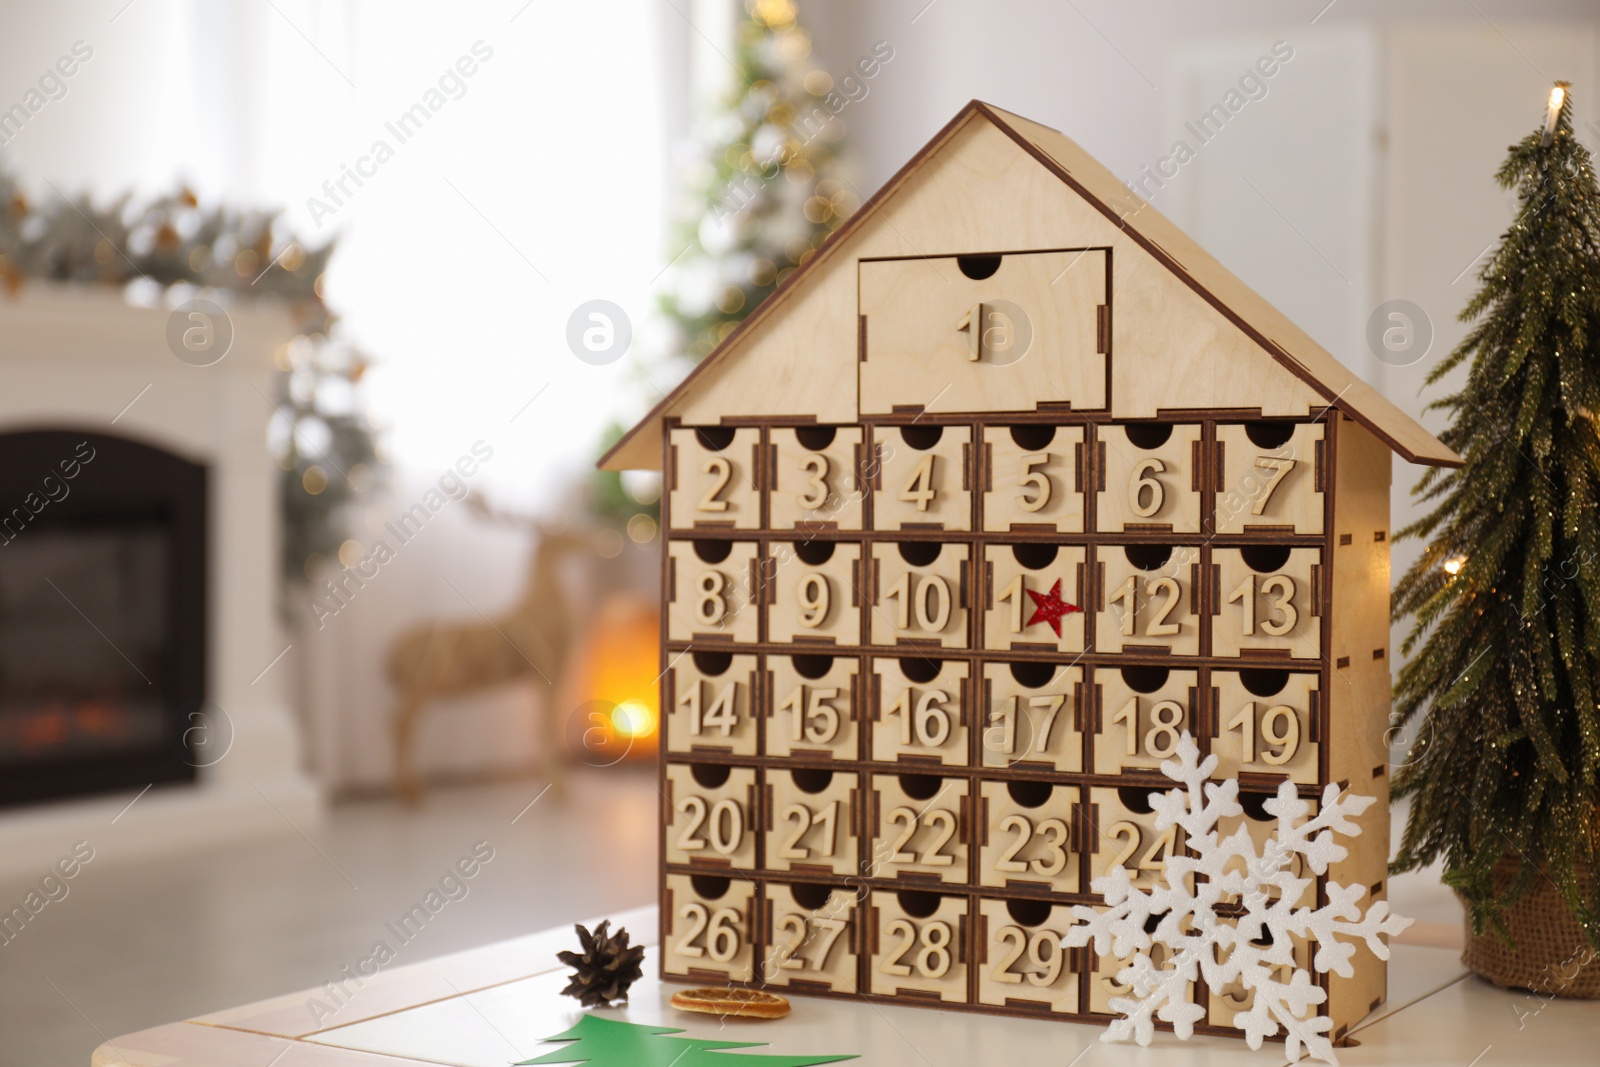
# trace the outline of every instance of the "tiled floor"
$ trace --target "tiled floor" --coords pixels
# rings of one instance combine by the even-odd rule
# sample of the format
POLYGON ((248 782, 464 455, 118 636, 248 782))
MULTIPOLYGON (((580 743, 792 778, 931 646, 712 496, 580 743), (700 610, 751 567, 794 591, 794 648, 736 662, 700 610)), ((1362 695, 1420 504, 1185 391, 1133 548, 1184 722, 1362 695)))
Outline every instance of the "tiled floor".
MULTIPOLYGON (((337 806, 322 830, 132 866, 99 856, 71 881, 69 896, 47 907, 13 941, 0 947, 0 1067, 82 1067, 106 1037, 332 981, 385 941, 402 964, 562 924, 577 916, 615 912, 650 901, 654 891, 656 793, 652 769, 619 769, 575 776, 565 800, 549 794, 524 812, 544 784, 528 781, 436 791, 417 814, 379 800, 337 806), (403 942, 389 927, 432 890, 446 903, 403 942), (494 855, 470 880, 438 889, 442 875, 483 840, 494 855)), ((21 901, 30 886, 0 883, 0 901, 21 901)))

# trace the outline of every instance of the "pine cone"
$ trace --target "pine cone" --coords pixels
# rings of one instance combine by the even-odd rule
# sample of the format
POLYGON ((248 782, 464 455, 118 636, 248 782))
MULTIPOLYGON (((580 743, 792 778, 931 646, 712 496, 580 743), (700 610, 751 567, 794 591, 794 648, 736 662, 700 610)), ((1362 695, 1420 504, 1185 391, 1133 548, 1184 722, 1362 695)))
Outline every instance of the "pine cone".
POLYGON ((561 993, 579 998, 584 1007, 609 1006, 612 1002, 626 1000, 629 987, 642 976, 643 946, 629 946, 629 935, 625 928, 619 928, 613 936, 608 933, 609 919, 600 923, 592 933, 580 924, 575 926, 583 952, 562 951, 557 954, 558 961, 577 969, 561 993))

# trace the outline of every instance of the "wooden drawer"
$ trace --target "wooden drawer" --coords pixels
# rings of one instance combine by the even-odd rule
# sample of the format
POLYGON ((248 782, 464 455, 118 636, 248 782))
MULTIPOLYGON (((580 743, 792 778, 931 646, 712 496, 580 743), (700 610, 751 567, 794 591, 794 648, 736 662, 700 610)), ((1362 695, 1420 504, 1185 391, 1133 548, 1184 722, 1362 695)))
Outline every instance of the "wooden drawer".
POLYGON ((755 703, 757 659, 755 655, 738 655, 722 652, 697 652, 674 658, 664 677, 664 705, 669 709, 666 719, 667 749, 672 752, 702 751, 735 755, 756 755, 758 730, 754 712, 755 703))
POLYGON ((672 541, 668 546, 668 577, 669 601, 666 612, 669 641, 750 642, 758 641, 757 543, 714 540, 672 541))
POLYGON ((1241 424, 1221 424, 1217 426, 1218 473, 1215 502, 1216 530, 1223 534, 1272 531, 1317 535, 1324 531, 1324 427, 1321 423, 1307 424, 1254 422, 1241 424))
MULTIPOLYGON (((1132 987, 1119 981, 1119 974, 1132 963, 1133 956, 1094 955, 1092 944, 1085 950, 1091 955, 1088 1004, 1090 1014, 1116 1016, 1126 1014, 1112 1007, 1111 1002, 1114 998, 1129 997, 1132 993, 1132 987)), ((1148 954, 1154 967, 1161 969, 1169 966, 1170 950, 1163 943, 1153 943, 1148 954)), ((1188 983, 1185 999, 1192 1003, 1195 999, 1193 983, 1188 983)), ((1147 922, 1147 932, 1153 933, 1160 918, 1154 916, 1147 922)))
POLYGON ((792 428, 776 427, 769 430, 772 484, 769 496, 769 524, 772 529, 823 529, 862 530, 864 493, 859 476, 864 462, 863 448, 864 432, 859 426, 809 426, 792 428))
MULTIPOLYGON (((1223 817, 1218 820, 1217 829, 1219 841, 1236 833, 1241 826, 1246 827, 1259 855, 1266 843, 1276 834, 1278 825, 1276 816, 1269 814, 1265 805, 1277 795, 1272 792, 1243 792, 1238 793, 1238 803, 1243 810, 1241 814, 1223 817)), ((1289 871, 1295 878, 1304 879, 1304 890, 1294 902, 1296 906, 1314 906, 1317 892, 1316 875, 1306 864, 1303 857, 1296 852, 1290 860, 1289 871)), ((1231 857, 1225 865, 1223 871, 1242 875, 1248 872, 1246 861, 1240 857, 1231 857)), ((1320 808, 1318 800, 1302 798, 1307 810, 1303 820, 1315 817, 1320 808)), ((1268 891, 1275 900, 1279 894, 1275 888, 1268 891)))
POLYGON ((1027 900, 982 899, 978 902, 974 962, 978 975, 978 1003, 1024 1010, 1076 1014, 1079 1010, 1080 977, 1074 965, 1075 953, 1060 944, 1074 921, 1070 906, 1027 900))
POLYGON ((984 647, 993 650, 1026 649, 1067 653, 1084 651, 1086 547, 1033 542, 1010 545, 988 545, 985 550, 986 582, 985 588, 984 647))
POLYGON ((857 995, 857 965, 861 935, 860 915, 863 911, 860 894, 841 888, 810 884, 787 885, 768 883, 765 887, 765 952, 761 978, 765 985, 791 988, 801 992, 827 991, 857 995))
POLYGON ((964 545, 929 542, 877 543, 872 545, 873 573, 870 585, 872 609, 870 616, 871 643, 875 645, 918 644, 957 648, 968 647, 968 550, 964 545))
POLYGON ((769 681, 766 708, 765 753, 770 756, 853 760, 859 757, 858 677, 860 661, 851 657, 837 657, 822 653, 790 656, 768 656, 766 662, 769 681))
POLYGON ((873 482, 873 528, 879 530, 905 530, 918 529, 962 531, 971 530, 972 497, 969 472, 972 431, 970 427, 917 424, 899 427, 880 427, 874 430, 877 465, 873 482))
POLYGON ((1127 869, 1131 883, 1144 888, 1154 887, 1165 876, 1166 858, 1183 846, 1181 829, 1177 825, 1158 832, 1155 827, 1156 818, 1148 799, 1151 792, 1165 792, 1162 788, 1131 784, 1123 788, 1093 787, 1088 790, 1090 801, 1086 836, 1090 855, 1090 880, 1103 876, 1117 864, 1127 869))
POLYGON ((1214 697, 1211 752, 1220 758, 1216 775, 1223 779, 1237 777, 1288 778, 1298 784, 1316 784, 1319 780, 1320 678, 1315 673, 1294 673, 1267 668, 1211 672, 1214 697))
POLYGON ((860 645, 861 602, 861 545, 856 543, 811 540, 799 542, 778 542, 771 545, 765 587, 767 598, 768 642, 815 645, 860 645))
POLYGON ((856 815, 859 798, 859 776, 825 769, 803 768, 788 770, 769 768, 766 773, 765 870, 851 875, 860 870, 856 815))
MULTIPOLYGON (((1252 1009, 1254 997, 1253 992, 1245 990, 1241 982, 1236 980, 1218 989, 1209 991, 1207 1021, 1214 1026, 1239 1028, 1235 1021, 1236 1015, 1252 1009)), ((1285 933, 1285 944, 1278 959, 1269 964, 1274 981, 1287 984, 1297 969, 1312 974, 1312 951, 1308 941, 1285 933)), ((1262 929, 1263 941, 1275 949, 1276 943, 1269 932, 1262 929)), ((1217 951, 1219 961, 1227 960, 1227 952, 1219 947, 1217 951)), ((1316 1010, 1328 1011, 1325 1004, 1316 1010)))
POLYGON ((1185 731, 1197 737, 1198 677, 1197 671, 1137 666, 1124 668, 1095 668, 1096 703, 1096 725, 1093 737, 1095 774, 1117 774, 1129 771, 1146 771, 1149 779, 1171 785, 1158 771, 1162 761, 1175 758, 1181 736, 1185 731))
POLYGON ((1197 424, 1134 423, 1098 427, 1097 526, 1103 532, 1146 531, 1193 535, 1200 533, 1201 429, 1197 424))
POLYGON ((989 663, 984 664, 984 718, 980 735, 980 755, 983 766, 1075 772, 1083 770, 1084 688, 1082 667, 1042 663, 989 663))
POLYGON ((1216 617, 1212 629, 1212 655, 1224 657, 1255 656, 1317 659, 1321 650, 1321 554, 1319 549, 1269 545, 1212 549, 1216 617))
POLYGON ((859 261, 859 312, 863 320, 859 397, 863 413, 888 413, 897 409, 1012 412, 1057 405, 1081 411, 1106 408, 1109 340, 1109 258, 1105 248, 1016 251, 859 261))
POLYGON ((1084 427, 1021 424, 1011 427, 985 427, 982 459, 983 529, 992 532, 1021 531, 1075 533, 1084 531, 1084 427))
POLYGON ((978 867, 980 884, 987 887, 1041 889, 1058 893, 1078 893, 1080 884, 1080 855, 1075 843, 1082 838, 1073 830, 1078 816, 1079 791, 1077 787, 1028 781, 982 782, 978 824, 981 828, 978 867))
POLYGON ((968 853, 972 838, 968 809, 968 783, 963 779, 908 775, 873 775, 867 832, 872 836, 868 867, 872 877, 927 883, 942 882, 964 884, 968 882, 968 853))
POLYGON ((899 892, 873 891, 869 904, 867 947, 869 955, 869 992, 873 994, 960 1003, 967 1001, 967 940, 969 920, 967 898, 915 891, 899 892))
POLYGON ((723 873, 753 870, 757 865, 757 774, 754 768, 709 764, 670 764, 666 769, 666 794, 663 809, 666 820, 665 862, 703 867, 723 873))
POLYGON ((935 659, 919 655, 910 655, 900 659, 873 658, 870 680, 871 733, 870 758, 877 761, 927 765, 966 766, 969 762, 969 710, 972 704, 968 664, 964 661, 935 659))
POLYGON ((757 428, 706 427, 673 429, 669 432, 668 519, 671 529, 712 528, 752 530, 761 528, 759 479, 760 473, 759 454, 760 432, 757 428))
POLYGON ((721 876, 672 874, 666 874, 661 919, 662 970, 667 975, 720 984, 753 981, 756 954, 755 887, 752 882, 721 876))
POLYGON ((1119 546, 1102 546, 1096 549, 1099 587, 1097 591, 1096 650, 1102 652, 1146 652, 1192 655, 1199 654, 1199 617, 1198 613, 1199 549, 1193 546, 1142 544, 1119 546))

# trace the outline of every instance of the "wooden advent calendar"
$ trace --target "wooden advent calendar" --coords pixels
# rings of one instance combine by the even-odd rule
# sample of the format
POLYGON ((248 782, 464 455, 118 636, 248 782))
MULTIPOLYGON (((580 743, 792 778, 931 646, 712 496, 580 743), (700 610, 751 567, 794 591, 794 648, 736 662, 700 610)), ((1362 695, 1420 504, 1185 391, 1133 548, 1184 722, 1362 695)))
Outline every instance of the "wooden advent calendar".
MULTIPOLYGON (((1095 904, 1091 881, 1117 863, 1147 884, 1184 840, 1155 830, 1147 794, 1173 785, 1157 770, 1186 730, 1219 759, 1218 777, 1237 777, 1252 834, 1274 831, 1261 805, 1286 776, 1310 799, 1329 781, 1379 797, 1331 878, 1383 895, 1387 852, 1390 451, 1416 463, 1457 464, 1458 457, 1353 375, 1060 133, 974 101, 601 462, 664 471, 661 972, 669 979, 1104 1022, 1122 962, 1059 946, 1073 903, 1095 904)), ((1385 965, 1360 946, 1352 979, 1324 976, 1337 1037, 1384 999, 1385 965)), ((1214 1033, 1227 1033, 1241 991, 1196 991, 1214 1033)))

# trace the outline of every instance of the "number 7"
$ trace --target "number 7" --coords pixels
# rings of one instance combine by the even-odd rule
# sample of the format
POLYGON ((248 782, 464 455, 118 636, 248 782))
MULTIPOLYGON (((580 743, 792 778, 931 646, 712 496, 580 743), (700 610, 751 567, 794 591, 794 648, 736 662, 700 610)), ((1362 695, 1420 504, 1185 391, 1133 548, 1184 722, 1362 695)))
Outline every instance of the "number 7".
POLYGON ((1265 456, 1258 456, 1255 462, 1255 466, 1271 471, 1259 496, 1252 504, 1252 515, 1258 516, 1262 515, 1267 504, 1275 490, 1282 481, 1297 465, 1294 459, 1265 456))

